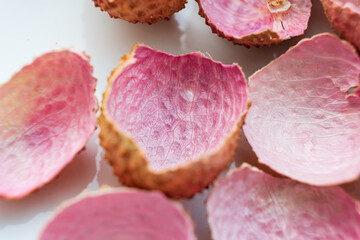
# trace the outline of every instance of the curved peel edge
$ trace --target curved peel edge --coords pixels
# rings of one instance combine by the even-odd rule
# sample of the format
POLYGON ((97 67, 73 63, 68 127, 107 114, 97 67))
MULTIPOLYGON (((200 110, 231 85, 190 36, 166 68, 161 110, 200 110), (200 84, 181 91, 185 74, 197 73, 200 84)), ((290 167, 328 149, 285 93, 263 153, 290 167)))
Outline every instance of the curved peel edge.
POLYGON ((130 187, 136 187, 149 190, 156 189, 161 191, 171 198, 177 199, 182 198, 191 198, 196 193, 201 191, 205 188, 232 162, 232 158, 235 153, 237 143, 241 136, 240 129, 243 124, 246 114, 251 104, 249 97, 247 97, 246 108, 233 130, 227 137, 220 146, 210 153, 199 157, 196 161, 185 163, 181 167, 160 172, 155 172, 151 170, 147 161, 145 155, 135 141, 124 133, 119 131, 114 120, 108 115, 106 106, 113 82, 126 66, 131 65, 136 48, 140 45, 135 44, 129 54, 124 55, 121 59, 119 64, 112 72, 108 80, 108 85, 103 97, 101 109, 101 113, 98 119, 100 128, 100 145, 106 150, 105 157, 112 166, 114 174, 118 176, 120 182, 130 187))
MULTIPOLYGON (((295 178, 291 176, 285 172, 278 169, 273 168, 270 164, 263 161, 258 155, 255 150, 253 146, 251 146, 253 151, 257 156, 257 160, 259 164, 257 164, 254 166, 275 177, 286 178, 290 178, 299 181, 303 183, 312 185, 317 186, 333 186, 352 182, 360 177, 360 172, 355 175, 346 175, 346 179, 340 182, 330 178, 326 184, 322 183, 313 182, 306 179, 301 179, 295 178)), ((284 54, 273 60, 265 66, 258 70, 253 74, 249 78, 249 83, 251 83, 253 77, 258 74, 271 65, 277 63, 281 57, 292 50, 300 45, 312 40, 312 39, 317 38, 323 36, 330 36, 335 38, 348 47, 354 54, 358 56, 357 53, 356 48, 347 41, 341 39, 334 35, 330 33, 324 32, 326 33, 320 33, 315 35, 310 38, 305 38, 301 40, 295 45, 289 48, 284 54)), ((344 92, 344 97, 351 101, 356 95, 356 102, 360 101, 359 100, 359 94, 355 95, 355 94, 360 92, 359 90, 360 86, 355 89, 356 93, 351 94, 347 96, 344 92)), ((244 129, 244 133, 246 137, 245 126, 246 128, 246 120, 245 118, 244 129)))
POLYGON ((236 44, 244 46, 247 48, 249 48, 253 46, 257 47, 268 46, 268 47, 273 44, 278 44, 285 40, 287 40, 293 37, 303 35, 306 29, 306 28, 300 33, 296 35, 290 37, 290 36, 284 38, 280 38, 279 34, 269 29, 267 29, 261 32, 247 35, 240 37, 233 36, 225 33, 218 28, 210 19, 206 13, 202 5, 201 0, 196 0, 199 6, 199 10, 198 14, 205 19, 205 23, 211 28, 212 32, 218 35, 219 37, 224 38, 236 44))
MULTIPOLYGON (((61 203, 57 208, 53 216, 47 223, 43 228, 40 233, 38 239, 41 240, 44 233, 51 224, 56 221, 58 216, 64 211, 68 208, 89 198, 93 198, 100 197, 105 195, 120 194, 125 193, 123 194, 131 193, 135 194, 138 193, 152 195, 156 195, 166 201, 174 208, 180 213, 186 222, 190 229, 189 230, 190 239, 186 240, 197 240, 194 234, 194 230, 195 226, 193 221, 190 215, 184 208, 182 204, 176 201, 172 200, 166 198, 164 194, 158 191, 147 191, 141 190, 134 188, 123 187, 117 188, 113 188, 109 186, 101 186, 99 190, 93 191, 86 190, 84 191, 74 198, 61 203)), ((105 208, 109 206, 107 205, 102 207, 105 208)))
POLYGON ((339 34, 341 38, 342 38, 352 43, 360 52, 360 4, 358 7, 359 13, 350 8, 350 4, 345 6, 333 0, 321 0, 322 4, 324 8, 325 14, 335 32, 339 34))
POLYGON ((185 4, 187 3, 187 0, 154 0, 156 1, 147 0, 137 1, 138 3, 131 2, 124 0, 116 0, 112 1, 106 0, 93 0, 95 7, 99 7, 103 11, 107 12, 111 18, 119 18, 127 21, 131 23, 143 23, 152 24, 157 22, 161 20, 169 20, 172 15, 177 12, 185 8, 185 4))
POLYGON ((234 240, 239 238, 252 240, 268 238, 275 239, 318 239, 320 233, 323 239, 337 239, 341 238, 354 240, 360 238, 360 228, 353 226, 360 226, 360 203, 349 195, 339 186, 325 187, 312 186, 289 179, 278 178, 244 162, 239 168, 232 169, 223 177, 217 179, 205 202, 207 214, 207 218, 213 240, 234 240), (226 227, 236 218, 239 227, 226 227), (266 215, 266 209, 273 209, 274 213, 270 210, 266 215), (330 205, 338 206, 335 211, 330 205), (241 203, 246 204, 240 210, 241 203), (340 220, 341 224, 333 223, 340 220), (235 192, 241 190, 241 194, 235 192), (293 217, 287 217, 288 213, 293 217), (338 218, 342 215, 346 218, 338 218), (252 196, 246 198, 247 194, 252 196), (258 226, 259 230, 254 231, 258 226), (328 229, 329 226, 334 228, 328 229), (322 205, 326 207, 318 207, 322 205))
POLYGON ((59 53, 68 51, 82 58, 88 65, 90 70, 89 75, 91 75, 91 79, 93 80, 93 84, 92 93, 94 104, 92 110, 94 118, 94 125, 93 130, 90 131, 83 145, 79 149, 74 151, 74 152, 68 159, 68 161, 64 162, 57 170, 52 173, 50 177, 44 181, 41 182, 35 186, 19 193, 13 194, 9 194, 4 192, 0 192, 0 197, 11 200, 15 200, 23 198, 46 185, 59 175, 59 174, 67 165, 71 163, 74 158, 82 151, 85 150, 85 146, 87 142, 90 137, 95 131, 97 127, 96 120, 96 113, 99 107, 97 99, 95 95, 97 79, 92 75, 93 71, 93 67, 90 63, 90 56, 85 53, 84 51, 80 51, 72 47, 63 48, 46 53, 36 58, 31 64, 25 65, 22 69, 15 73, 13 75, 10 80, 6 83, 0 84, 0 88, 3 87, 13 79, 16 75, 21 73, 22 70, 30 66, 37 60, 46 55, 55 53, 59 53))

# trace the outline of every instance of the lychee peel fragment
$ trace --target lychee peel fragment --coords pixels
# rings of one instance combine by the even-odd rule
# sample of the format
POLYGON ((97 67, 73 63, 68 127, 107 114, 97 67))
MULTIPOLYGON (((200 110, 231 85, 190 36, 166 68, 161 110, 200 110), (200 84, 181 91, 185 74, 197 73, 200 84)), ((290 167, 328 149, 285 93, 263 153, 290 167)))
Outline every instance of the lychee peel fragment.
POLYGON ((250 144, 257 155, 260 162, 267 165, 279 173, 299 181, 315 185, 331 185, 344 183, 358 178, 360 171, 360 93, 359 87, 360 60, 353 47, 349 44, 330 34, 321 34, 309 39, 305 39, 249 78, 249 93, 252 100, 252 107, 247 115, 244 132, 250 144))
POLYGON ((333 29, 340 35, 340 37, 350 42, 360 51, 360 0, 321 0, 327 17, 331 24, 333 29))
POLYGON ((105 157, 114 168, 114 172, 123 184, 148 189, 159 189, 172 198, 191 197, 209 184, 231 161, 240 135, 239 131, 248 108, 249 103, 244 75, 238 65, 223 65, 205 57, 199 53, 176 56, 157 51, 143 45, 135 45, 130 54, 125 55, 121 60, 119 65, 112 73, 108 80, 108 85, 102 104, 102 111, 99 119, 100 131, 100 143, 106 151, 105 157))
POLYGON ((113 18, 119 18, 127 21, 133 23, 145 23, 152 24, 164 19, 168 20, 173 14, 179 11, 185 7, 187 0, 93 0, 96 7, 100 7, 101 10, 108 12, 109 16, 113 18))
POLYGON ((96 127, 96 119, 97 101, 94 95, 96 80, 92 75, 92 68, 88 59, 85 55, 68 50, 49 52, 43 55, 17 73, 6 83, 0 86, 0 173, 0 196, 8 198, 21 198, 38 188, 42 186, 53 178, 83 149, 96 127))
POLYGON ((196 240, 193 225, 191 220, 187 213, 185 213, 181 205, 166 199, 161 193, 155 192, 148 192, 131 189, 105 189, 95 192, 87 193, 80 197, 65 205, 47 225, 40 236, 40 240, 80 239, 93 240, 117 239, 148 240, 166 240, 170 239, 177 240, 196 240))
POLYGON ((360 239, 360 216, 357 203, 338 186, 328 187, 315 187, 288 179, 276 178, 244 163, 240 168, 230 172, 227 176, 216 181, 215 185, 208 198, 206 205, 209 225, 214 240, 236 240, 240 239, 247 240, 279 239, 300 240, 316 240, 321 239, 336 240, 340 239, 355 240, 360 239))
POLYGON ((206 22, 211 28, 213 33, 217 33, 220 37, 226 38, 234 43, 243 45, 247 47, 256 46, 262 46, 280 43, 282 41, 298 35, 302 35, 307 28, 309 18, 311 9, 311 0, 273 0, 263 1, 254 0, 250 1, 240 0, 236 1, 230 0, 196 0, 199 5, 199 14, 205 18, 206 22))

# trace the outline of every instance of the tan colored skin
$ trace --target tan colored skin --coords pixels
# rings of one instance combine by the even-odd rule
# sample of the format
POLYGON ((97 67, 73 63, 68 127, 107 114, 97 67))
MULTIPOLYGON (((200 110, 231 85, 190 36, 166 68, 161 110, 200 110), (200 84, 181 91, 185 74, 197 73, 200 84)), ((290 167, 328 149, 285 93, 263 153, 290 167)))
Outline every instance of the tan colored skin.
POLYGON ((281 7, 285 5, 288 1, 289 0, 268 0, 268 5, 275 7, 281 7))
POLYGON ((354 45, 357 49, 359 54, 360 50, 360 15, 354 12, 348 8, 343 8, 339 5, 335 3, 333 4, 327 0, 321 0, 324 8, 325 13, 334 31, 340 35, 340 37, 348 41, 354 45))
MULTIPOLYGON (((114 174, 118 176, 120 182, 129 187, 136 187, 144 189, 156 189, 161 191, 169 197, 174 199, 185 198, 190 198, 196 193, 201 191, 205 188, 232 162, 240 135, 240 129, 243 124, 246 113, 244 113, 237 125, 237 127, 227 138, 222 145, 209 154, 202 156, 195 161, 185 164, 177 169, 154 173, 150 168, 144 153, 140 149, 134 140, 117 129, 116 124, 107 113, 107 101, 111 91, 112 83, 132 58, 137 45, 135 45, 130 53, 123 56, 120 61, 118 67, 114 69, 111 75, 108 79, 108 85, 103 98, 101 109, 101 114, 98 119, 100 128, 100 145, 106 150, 105 158, 113 167, 114 174)), ((250 107, 250 100, 248 100, 247 109, 250 107)))
POLYGON ((129 22, 134 23, 146 23, 151 24, 163 19, 169 19, 174 13, 179 11, 185 7, 186 0, 93 0, 96 7, 100 7, 102 11, 107 11, 111 18, 120 18, 129 22))
POLYGON ((231 36, 226 35, 222 32, 217 29, 211 22, 208 17, 205 13, 202 6, 201 1, 197 0, 199 7, 199 15, 204 18, 207 25, 211 27, 213 33, 214 33, 223 38, 225 38, 231 41, 235 44, 243 45, 244 46, 248 48, 252 46, 260 47, 263 46, 269 46, 272 44, 278 44, 283 41, 276 32, 274 32, 268 29, 262 32, 256 34, 252 34, 239 38, 235 38, 231 36))

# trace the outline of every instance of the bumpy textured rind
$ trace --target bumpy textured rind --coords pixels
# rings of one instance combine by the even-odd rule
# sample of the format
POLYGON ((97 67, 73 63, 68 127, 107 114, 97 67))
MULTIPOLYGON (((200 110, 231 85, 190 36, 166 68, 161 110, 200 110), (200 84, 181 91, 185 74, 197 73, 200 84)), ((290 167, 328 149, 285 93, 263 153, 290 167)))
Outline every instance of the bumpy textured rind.
POLYGON ((330 34, 326 33, 317 35, 310 39, 305 39, 249 78, 249 93, 253 103, 252 107, 247 115, 244 131, 251 146, 261 162, 281 174, 296 180, 310 184, 322 186, 340 184, 354 180, 359 177, 360 169, 359 164, 360 122, 360 91, 358 90, 360 70, 360 59, 351 45, 330 34), (354 92, 349 95, 348 90, 355 88, 354 92))
POLYGON ((154 239, 163 240, 171 239, 178 240, 196 240, 193 224, 190 216, 186 213, 181 204, 168 200, 164 195, 159 192, 149 192, 126 188, 114 189, 106 187, 94 192, 86 192, 74 199, 62 204, 60 208, 55 215, 45 227, 40 235, 39 240, 56 240, 75 239, 80 240, 129 239, 150 240, 154 239))
POLYGON ((100 145, 106 150, 105 157, 113 167, 114 174, 118 176, 120 182, 131 187, 137 187, 145 189, 157 189, 163 192, 169 197, 177 199, 180 198, 190 198, 196 193, 208 186, 229 164, 232 160, 238 140, 240 139, 240 129, 251 102, 247 97, 246 109, 234 130, 228 136, 223 142, 222 145, 209 154, 200 156, 197 160, 183 165, 175 169, 159 172, 154 172, 149 168, 149 164, 145 156, 133 138, 118 130, 116 124, 107 113, 107 103, 113 81, 126 66, 131 64, 135 50, 140 45, 135 45, 130 53, 123 56, 117 68, 114 69, 111 75, 108 79, 108 85, 103 98, 99 119, 100 133, 100 145))
POLYGON ((230 171, 227 176, 216 181, 215 185, 208 198, 206 205, 209 225, 214 240, 261 240, 265 239, 274 240, 282 239, 295 240, 318 240, 322 239, 335 240, 340 239, 355 240, 360 238, 360 223, 359 204, 347 194, 338 186, 330 187, 316 187, 304 184, 288 179, 276 178, 244 163, 240 168, 230 171))
POLYGON ((343 1, 339 0, 321 0, 324 8, 325 13, 334 30, 340 35, 340 37, 350 42, 360 51, 360 2, 358 2, 356 7, 356 1, 350 1, 347 3, 343 1))
POLYGON ((18 199, 24 197, 44 185, 56 176, 85 146, 88 139, 96 128, 96 114, 98 107, 97 100, 94 94, 97 80, 92 76, 92 67, 89 63, 89 57, 83 53, 72 50, 63 50, 48 53, 36 58, 33 63, 26 66, 12 77, 10 81, 0 86, 0 115, 2 120, 0 124, 0 139, 2 139, 0 147, 1 172, 0 177, 0 196, 11 199, 18 199), (78 99, 75 94, 82 96, 78 99))
POLYGON ((158 22, 160 20, 164 19, 168 20, 173 14, 179 11, 185 7, 187 0, 93 0, 96 7, 100 7, 102 11, 106 11, 113 18, 120 18, 129 22, 134 23, 146 23, 150 24, 158 22))
MULTIPOLYGON (((307 27, 307 23, 310 16, 311 2, 309 1, 302 1, 305 3, 299 3, 304 5, 307 9, 307 13, 299 16, 304 19, 296 21, 299 26, 305 23, 304 27, 301 31, 297 31, 297 33, 284 36, 280 36, 280 32, 272 31, 271 29, 267 29, 257 33, 252 33, 241 36, 234 36, 233 34, 227 33, 218 26, 216 22, 212 21, 210 17, 205 10, 203 6, 202 0, 196 0, 199 6, 199 15, 203 17, 207 25, 209 25, 212 30, 212 32, 223 38, 227 39, 235 44, 243 45, 248 48, 252 46, 260 47, 263 46, 269 46, 272 44, 278 44, 284 40, 288 39, 295 36, 302 35, 307 27)), ((240 3, 246 5, 246 7, 250 6, 253 3, 240 3)), ((281 21, 282 28, 281 32, 285 30, 282 22, 281 21)), ((276 18, 280 15, 276 13, 274 18, 276 18)), ((236 19, 240 16, 230 16, 236 19)), ((249 25, 253 20, 254 19, 249 19, 249 25)), ((263 9, 255 12, 261 13, 263 9)), ((224 14, 223 18, 229 17, 224 14)), ((262 5, 266 5, 266 1, 262 1, 265 3, 262 5)), ((214 8, 219 8, 219 6, 214 6, 214 8)), ((225 13, 228 14, 232 13, 225 13)))

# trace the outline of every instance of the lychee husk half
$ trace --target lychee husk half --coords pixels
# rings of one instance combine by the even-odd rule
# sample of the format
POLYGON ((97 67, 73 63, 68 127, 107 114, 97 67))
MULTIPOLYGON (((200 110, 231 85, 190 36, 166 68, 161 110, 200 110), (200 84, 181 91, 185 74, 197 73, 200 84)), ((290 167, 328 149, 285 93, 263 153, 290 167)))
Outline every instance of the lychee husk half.
POLYGON ((234 43, 248 47, 254 46, 258 47, 265 46, 269 46, 273 44, 277 44, 283 41, 299 35, 303 34, 307 27, 311 9, 311 0, 281 0, 251 1, 239 0, 235 1, 229 0, 219 0, 215 1, 207 0, 196 0, 199 6, 199 15, 205 18, 206 24, 210 26, 212 32, 223 38, 225 38, 234 43))
POLYGON ((321 0, 324 8, 325 13, 334 31, 340 35, 340 37, 350 42, 360 51, 360 1, 356 1, 354 0, 350 1, 334 0, 321 0))
POLYGON ((116 175, 121 183, 127 186, 151 190, 159 190, 169 197, 174 199, 185 198, 190 198, 196 193, 201 191, 205 188, 232 162, 232 158, 235 153, 237 143, 241 136, 240 129, 243 124, 245 116, 250 105, 250 101, 247 97, 245 111, 231 133, 223 140, 219 146, 208 154, 201 155, 194 161, 186 162, 179 167, 170 169, 166 169, 160 172, 152 170, 145 154, 133 138, 127 134, 119 130, 116 123, 108 113, 107 104, 113 83, 123 70, 134 61, 134 53, 139 44, 135 44, 130 53, 123 56, 120 61, 119 65, 113 70, 111 75, 108 79, 108 85, 103 98, 101 109, 101 113, 98 120, 100 128, 100 144, 105 150, 105 159, 112 165, 114 174, 116 175))
POLYGON ((131 23, 145 23, 152 24, 164 19, 168 20, 173 14, 179 11, 185 7, 187 0, 93 0, 96 7, 100 7, 102 11, 106 11, 113 18, 119 18, 127 21, 131 23))

